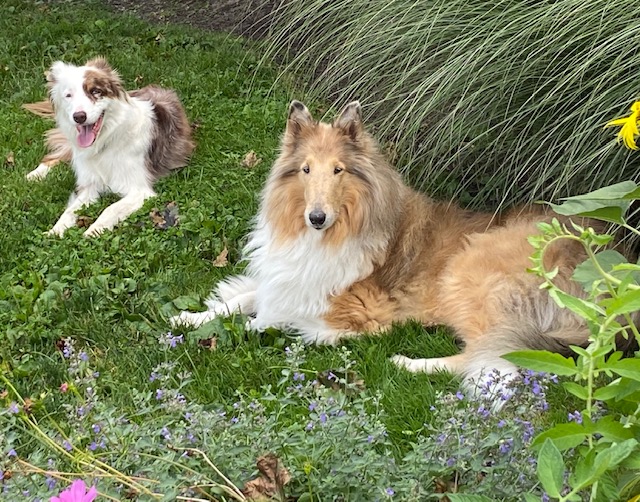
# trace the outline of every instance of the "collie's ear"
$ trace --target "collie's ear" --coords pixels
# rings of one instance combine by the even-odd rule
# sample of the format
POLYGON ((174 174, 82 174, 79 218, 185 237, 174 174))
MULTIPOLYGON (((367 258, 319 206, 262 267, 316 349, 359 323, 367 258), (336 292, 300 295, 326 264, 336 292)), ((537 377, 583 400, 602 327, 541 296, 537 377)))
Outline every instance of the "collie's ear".
POLYGON ((102 70, 106 72, 113 72, 113 70, 104 57, 99 56, 86 62, 85 66, 90 66, 102 70))
POLYGON ((345 106, 338 118, 334 120, 333 125, 334 128, 338 128, 343 130, 345 134, 349 136, 352 140, 356 140, 363 133, 361 105, 359 101, 353 101, 345 106))
POLYGON ((285 135, 294 137, 299 134, 303 127, 311 125, 314 123, 313 118, 306 106, 301 101, 293 100, 290 104, 289 109, 286 130, 285 135))

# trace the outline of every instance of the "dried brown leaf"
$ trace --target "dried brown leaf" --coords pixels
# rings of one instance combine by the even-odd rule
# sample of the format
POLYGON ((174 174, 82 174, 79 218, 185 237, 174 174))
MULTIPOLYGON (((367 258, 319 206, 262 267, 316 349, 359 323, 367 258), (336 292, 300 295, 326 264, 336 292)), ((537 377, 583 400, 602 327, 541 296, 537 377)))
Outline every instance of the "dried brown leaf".
POLYGON ((216 350, 217 346, 217 338, 213 337, 214 338, 202 339, 198 340, 198 345, 204 348, 208 348, 210 350, 216 350))
POLYGON ((220 253, 213 261, 213 266, 218 267, 225 267, 228 263, 228 250, 226 246, 225 246, 223 250, 220 253))
POLYGON ((176 203, 172 201, 167 204, 161 211, 156 208, 153 208, 149 215, 153 223, 155 228, 165 230, 170 227, 177 226, 179 222, 179 218, 178 207, 176 203))
POLYGON ((144 80, 144 76, 142 75, 137 75, 134 80, 135 83, 138 87, 144 80))
POLYGON ((259 164, 262 160, 261 158, 258 158, 257 154, 252 150, 251 149, 244 157, 242 163, 243 166, 247 168, 252 168, 259 164))
POLYGON ((242 491, 248 500, 253 500, 264 501, 273 499, 284 500, 284 486, 291 481, 291 476, 287 469, 283 467, 278 457, 271 453, 269 453, 258 458, 256 465, 260 474, 258 478, 248 481, 245 485, 242 491))
POLYGON ((15 164, 14 151, 13 153, 12 151, 8 153, 5 159, 5 167, 13 167, 15 164))
POLYGON ((338 391, 344 391, 347 395, 360 393, 366 389, 364 381, 356 372, 349 370, 345 373, 337 370, 324 370, 326 371, 318 372, 317 377, 318 384, 332 389, 338 391), (346 380, 346 384, 340 381, 342 379, 346 380))
POLYGON ((76 221, 76 226, 80 228, 87 228, 93 223, 94 219, 90 217, 85 215, 81 215, 80 217, 79 215, 76 221))

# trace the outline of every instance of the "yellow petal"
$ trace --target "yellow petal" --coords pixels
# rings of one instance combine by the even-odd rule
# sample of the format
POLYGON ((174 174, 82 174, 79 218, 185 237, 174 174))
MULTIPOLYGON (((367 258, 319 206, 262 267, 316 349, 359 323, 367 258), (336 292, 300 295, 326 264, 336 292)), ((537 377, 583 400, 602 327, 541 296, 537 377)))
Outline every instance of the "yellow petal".
POLYGON ((640 101, 636 101, 631 107, 631 113, 629 116, 613 120, 607 123, 604 127, 621 126, 621 128, 617 136, 617 140, 619 143, 621 140, 626 147, 633 150, 637 150, 638 148, 635 141, 635 136, 640 135, 640 132, 638 128, 638 121, 640 114, 640 101))

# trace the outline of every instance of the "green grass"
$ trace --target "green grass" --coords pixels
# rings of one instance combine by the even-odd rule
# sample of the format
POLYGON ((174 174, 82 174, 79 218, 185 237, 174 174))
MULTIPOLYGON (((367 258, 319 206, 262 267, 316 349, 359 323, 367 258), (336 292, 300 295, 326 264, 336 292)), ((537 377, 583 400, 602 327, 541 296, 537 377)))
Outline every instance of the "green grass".
MULTIPOLYGON (((62 416, 59 385, 67 379, 66 366, 55 343, 62 337, 73 337, 92 357, 111 405, 123 415, 134 415, 134 392, 154 389, 148 379, 153 368, 165 359, 167 351, 158 345, 157 337, 169 329, 167 319, 178 312, 174 299, 198 306, 219 279, 243 269, 238 257, 257 205, 259 191, 277 149, 289 100, 294 96, 271 69, 259 65, 260 55, 242 40, 180 28, 152 26, 130 17, 112 15, 91 4, 46 4, 9 0, 0 6, 0 166, 0 228, 0 351, 2 373, 22 395, 43 404, 54 416, 62 416), (81 228, 70 229, 62 240, 44 235, 62 212, 75 180, 69 167, 59 167, 42 182, 27 182, 24 175, 36 166, 44 152, 42 134, 51 124, 20 109, 21 104, 45 97, 43 71, 58 59, 77 64, 102 54, 118 69, 128 89, 152 82, 177 89, 192 121, 196 124, 197 151, 187 168, 157 183, 157 197, 113 231, 94 239, 83 239, 81 228), (164 230, 155 229, 148 215, 153 208, 161 209, 174 200, 180 213, 180 225, 164 230), (252 170, 242 166, 242 157, 252 149, 263 161, 252 170), (229 266, 218 268, 211 263, 226 246, 229 250, 229 266)), ((431 419, 436 390, 456 390, 459 381, 448 375, 412 375, 395 368, 387 359, 395 353, 426 357, 455 353, 454 339, 443 329, 428 330, 410 323, 382 337, 369 337, 347 342, 357 363, 356 369, 368 389, 381 392, 387 430, 400 456, 406 452, 425 422, 431 419)), ((278 383, 284 359, 283 347, 290 340, 282 333, 225 345, 214 351, 202 348, 187 334, 188 342, 170 352, 179 367, 193 373, 193 381, 184 391, 190 400, 210 406, 231 406, 238 393, 249 396, 265 385, 278 383)), ((305 368, 322 373, 340 364, 339 348, 310 347, 305 368)), ((106 198, 82 212, 94 218, 112 199, 106 198)), ((566 394, 558 389, 553 396, 556 405, 565 401, 566 394)), ((282 421, 299 420, 294 409, 282 421)), ((556 418, 565 417, 564 406, 557 406, 556 418)))
POLYGON ((470 206, 495 208, 499 205, 575 195, 626 179, 637 177, 637 165, 631 154, 614 143, 614 130, 603 130, 604 123, 626 113, 639 92, 636 68, 640 62, 637 40, 640 28, 637 6, 606 0, 561 0, 550 2, 463 0, 294 0, 281 3, 274 18, 266 60, 283 62, 283 75, 294 73, 304 78, 304 91, 311 97, 330 98, 338 108, 351 99, 361 99, 366 114, 415 185, 442 198, 454 197, 470 206))
MULTIPOLYGON (((171 302, 180 296, 206 297, 216 281, 243 268, 238 256, 257 204, 259 190, 275 154, 289 99, 284 90, 270 92, 276 74, 265 69, 255 74, 257 56, 237 39, 174 28, 154 27, 129 17, 113 16, 98 9, 11 1, 2 7, 0 86, 6 91, 1 103, 0 140, 0 163, 12 152, 15 163, 4 164, 0 192, 0 223, 4 231, 0 243, 0 348, 4 369, 24 395, 53 394, 66 375, 54 342, 62 337, 73 336, 99 361, 99 371, 111 379, 113 405, 130 412, 132 388, 147 389, 150 371, 164 356, 156 337, 168 329, 167 317, 178 312, 171 302), (43 72, 56 59, 79 64, 98 54, 105 55, 121 74, 128 88, 144 83, 157 83, 177 89, 192 121, 197 122, 197 150, 189 167, 157 184, 158 196, 114 231, 92 240, 81 238, 82 229, 71 229, 61 240, 43 235, 59 217, 75 181, 68 167, 58 167, 42 182, 27 182, 23 176, 37 164, 44 151, 41 135, 51 124, 20 109, 21 104, 45 97, 43 72), (163 231, 154 229, 147 213, 172 201, 179 205, 180 225, 163 231), (243 168, 240 160, 252 149, 264 160, 254 169, 243 168), (226 244, 230 265, 218 269, 211 264, 226 244)), ((395 328, 389 336, 368 338, 350 343, 367 387, 383 391, 389 430, 400 446, 429 418, 435 388, 454 389, 458 383, 449 376, 413 376, 394 368, 386 359, 393 354, 444 355, 456 351, 452 338, 444 331, 425 332, 421 327, 411 325, 395 328)), ((206 403, 230 403, 237 391, 246 393, 278 380, 283 358, 282 347, 267 341, 208 350, 190 344, 173 352, 179 364, 193 372, 195 382, 186 390, 190 398, 206 403)), ((338 364, 337 348, 312 348, 309 354, 309 369, 326 370, 338 364)), ((108 198, 82 212, 94 218, 112 199, 108 198)))

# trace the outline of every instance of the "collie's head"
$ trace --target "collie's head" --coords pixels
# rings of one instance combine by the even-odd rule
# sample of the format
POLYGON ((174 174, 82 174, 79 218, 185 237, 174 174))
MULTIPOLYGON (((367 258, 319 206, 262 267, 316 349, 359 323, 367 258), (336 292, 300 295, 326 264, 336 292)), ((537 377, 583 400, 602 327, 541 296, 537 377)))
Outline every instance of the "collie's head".
POLYGON ((50 95, 56 114, 60 126, 66 131, 71 132, 75 130, 74 144, 78 147, 85 148, 91 147, 98 138, 102 130, 104 117, 115 100, 127 100, 127 95, 119 76, 108 64, 104 58, 96 58, 79 67, 59 61, 53 64, 47 75, 48 84, 50 95))
POLYGON ((305 105, 297 100, 290 104, 286 129, 282 141, 280 155, 273 167, 263 195, 263 211, 276 234, 277 239, 284 241, 297 237, 303 232, 322 232, 325 243, 340 244, 346 237, 361 235, 371 224, 381 224, 380 213, 389 210, 390 201, 385 189, 391 194, 396 193, 401 182, 395 172, 388 165, 381 155, 375 141, 363 128, 360 102, 355 101, 347 105, 332 123, 319 122, 314 119, 305 105))

